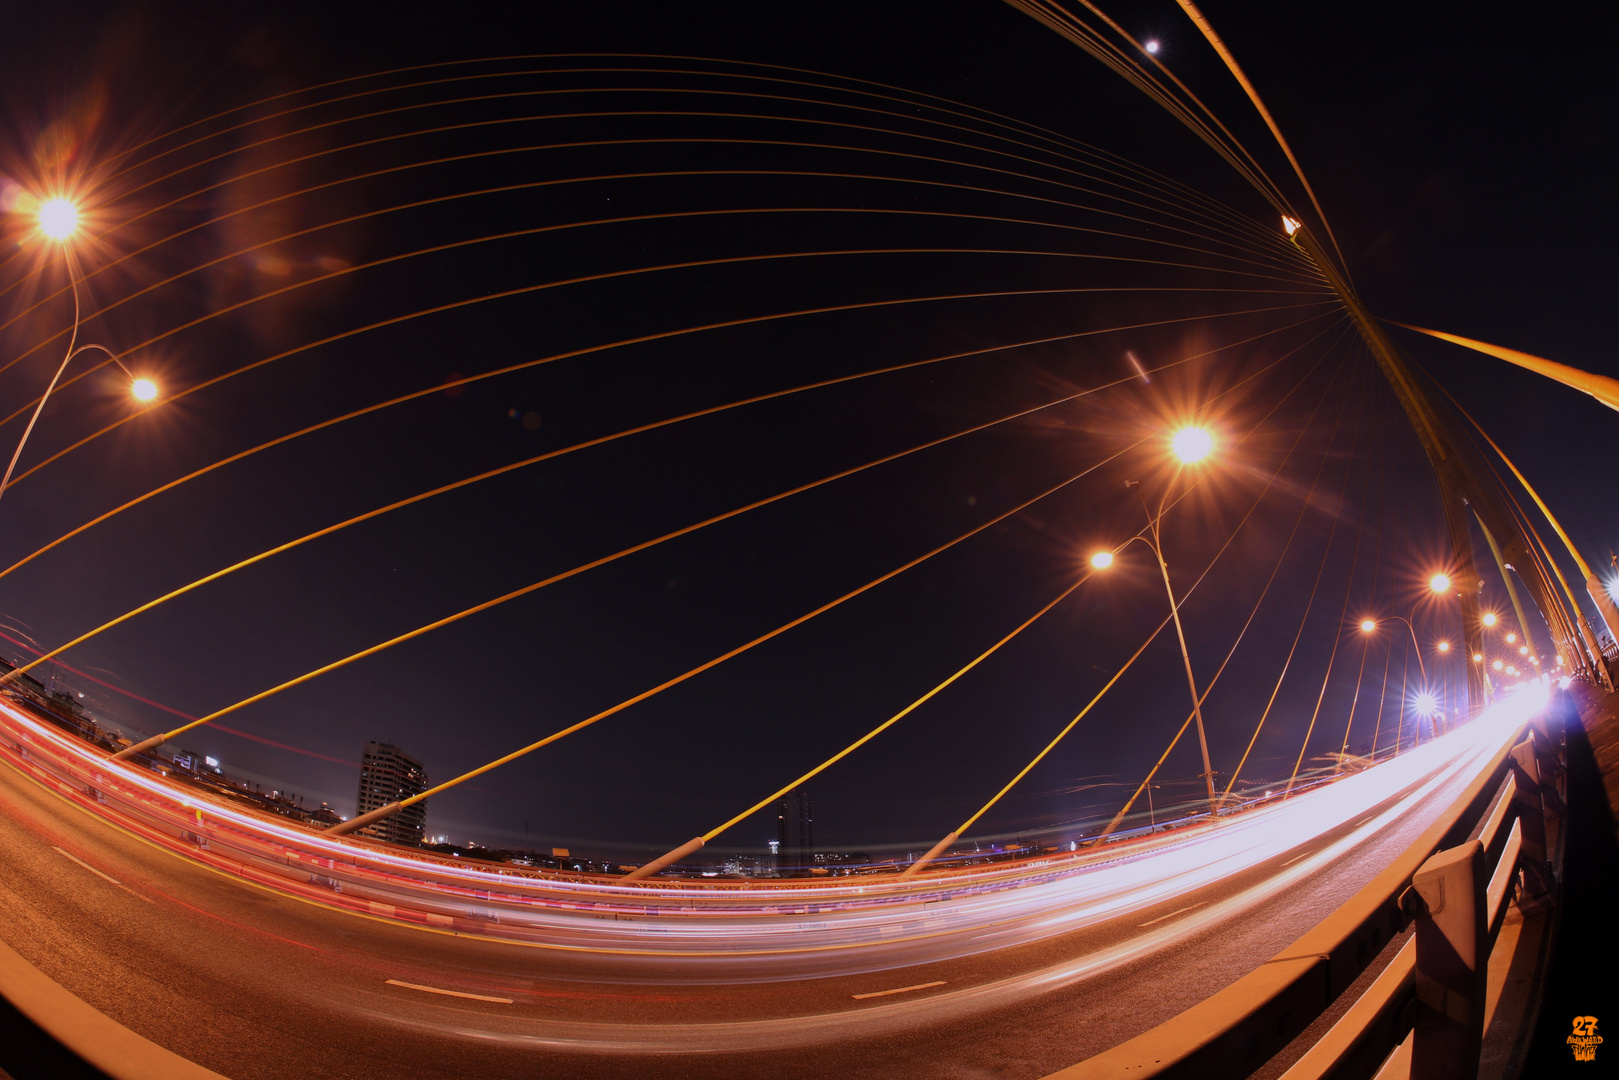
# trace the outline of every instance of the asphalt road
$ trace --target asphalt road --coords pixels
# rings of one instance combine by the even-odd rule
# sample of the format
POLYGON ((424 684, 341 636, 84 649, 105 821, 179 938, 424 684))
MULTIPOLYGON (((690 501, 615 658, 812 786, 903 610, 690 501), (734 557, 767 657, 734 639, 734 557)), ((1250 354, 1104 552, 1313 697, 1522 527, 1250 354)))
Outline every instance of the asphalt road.
POLYGON ((632 956, 565 952, 448 933, 359 915, 249 884, 126 832, 8 765, 0 764, 0 938, 79 997, 144 1036, 236 1080, 277 1077, 771 1077, 1039 1077, 1119 1043, 1196 1003, 1266 960, 1346 899, 1419 835, 1469 778, 1458 774, 1421 800, 1391 800, 1368 816, 1259 866, 1109 920, 1041 940, 964 956, 821 977, 716 976, 699 959, 650 968, 632 956))

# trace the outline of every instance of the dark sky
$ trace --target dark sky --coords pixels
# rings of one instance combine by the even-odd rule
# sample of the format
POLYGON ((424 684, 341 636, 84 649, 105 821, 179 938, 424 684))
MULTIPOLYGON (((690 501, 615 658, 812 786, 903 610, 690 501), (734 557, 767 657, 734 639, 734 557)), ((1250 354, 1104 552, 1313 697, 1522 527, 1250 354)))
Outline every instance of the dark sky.
MULTIPOLYGON (((1263 591, 1266 598, 1206 707, 1215 771, 1230 776, 1299 630, 1297 655, 1242 778, 1286 777, 1314 714, 1308 761, 1337 747, 1363 671, 1351 750, 1370 744, 1367 699, 1396 708, 1404 653, 1366 645, 1345 620, 1411 610, 1427 643, 1456 633, 1454 613, 1421 600, 1420 580, 1446 557, 1434 482, 1375 369, 1280 240, 1271 208, 1187 131, 1096 61, 1006 5, 986 3, 760 5, 511 5, 10 5, 0 12, 0 169, 16 197, 79 176, 95 238, 77 245, 92 339, 176 390, 279 356, 98 437, 10 489, 0 507, 0 555, 7 566, 90 519, 194 469, 352 410, 542 356, 595 351, 424 396, 264 451, 150 500, 0 578, 0 614, 24 637, 52 647, 173 587, 371 508, 525 458, 701 409, 877 369, 956 357, 726 411, 532 465, 307 544, 175 601, 73 651, 60 679, 107 721, 150 732, 174 722, 148 702, 200 715, 448 614, 731 509, 949 435, 957 437, 558 583, 233 714, 182 741, 241 773, 350 810, 361 743, 395 740, 441 780, 664 682, 1008 513, 1002 522, 737 659, 431 803, 430 832, 644 854, 717 825, 914 701, 1072 585, 1091 549, 1124 541, 1144 520, 1125 479, 1165 490, 1165 428, 1198 413, 1220 434, 1222 454, 1165 520, 1165 554, 1183 591, 1232 542, 1182 610, 1199 681, 1214 675, 1263 591), (1055 137, 1116 154, 1060 171, 1055 137), (741 325, 605 349, 612 342, 738 319, 741 325), (1126 352, 1161 370, 1149 386, 1131 379, 1126 352)), ((1606 327, 1614 286, 1612 15, 1582 4, 1535 8, 1532 22, 1488 20, 1464 5, 1210 6, 1205 9, 1259 86, 1317 188, 1361 292, 1376 313, 1615 373, 1606 327)), ((926 845, 978 808, 1094 695, 1168 612, 1139 544, 976 670, 810 786, 823 848, 926 845)), ((1480 420, 1547 496, 1592 559, 1619 548, 1619 523, 1604 484, 1616 423, 1593 401, 1495 361, 1397 331, 1397 340, 1480 420)), ((1162 751, 1189 708, 1178 652, 1166 632, 1060 748, 976 829, 989 836, 1052 828, 1113 809, 1162 751)), ((1 279, 7 413, 31 402, 59 362, 69 311, 62 264, 10 214, 1 279)), ((1299 205, 1306 200, 1241 94, 1172 2, 1109 7, 1217 110, 1299 205)), ((110 368, 60 389, 19 465, 25 470, 129 413, 110 368)), ((1190 733, 1165 766, 1167 801, 1193 793, 1199 765, 1190 733)), ((757 851, 775 829, 760 816, 719 845, 757 851)))

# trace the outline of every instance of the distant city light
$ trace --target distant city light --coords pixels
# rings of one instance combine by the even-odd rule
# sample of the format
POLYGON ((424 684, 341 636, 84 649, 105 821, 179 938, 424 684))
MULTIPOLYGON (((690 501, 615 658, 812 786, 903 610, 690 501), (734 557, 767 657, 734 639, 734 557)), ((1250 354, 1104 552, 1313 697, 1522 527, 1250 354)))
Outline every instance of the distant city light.
POLYGON ((1194 427, 1180 429, 1173 437, 1172 448, 1177 457, 1184 463, 1194 463, 1208 456, 1213 451, 1214 441, 1212 435, 1205 429, 1194 427))
POLYGON ((1091 565, 1098 569, 1104 569, 1110 567, 1114 560, 1114 556, 1112 552, 1108 551, 1098 551, 1091 556, 1090 561, 1091 565))

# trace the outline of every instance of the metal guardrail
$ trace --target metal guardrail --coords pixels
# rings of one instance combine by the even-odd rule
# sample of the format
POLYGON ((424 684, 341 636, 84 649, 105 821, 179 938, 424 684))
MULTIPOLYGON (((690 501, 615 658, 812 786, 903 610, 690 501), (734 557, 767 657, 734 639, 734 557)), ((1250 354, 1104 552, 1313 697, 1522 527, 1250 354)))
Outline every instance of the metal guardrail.
POLYGON ((1561 812, 1562 730, 1546 710, 1537 720, 1514 731, 1465 791, 1422 836, 1356 895, 1267 963, 1194 1007, 1127 1042, 1052 1075, 1047 1080, 1246 1077, 1268 1062, 1324 1013, 1386 947, 1414 921, 1415 933, 1349 1010, 1285 1075, 1285 1080, 1355 1080, 1477 1076, 1483 1022, 1486 967, 1512 891, 1521 877, 1526 894, 1544 893, 1552 883, 1546 848, 1545 817, 1561 812))
POLYGON ((1400 903, 1414 921, 1414 932, 1385 970, 1327 1035, 1284 1075, 1284 1080, 1311 1080, 1370 1075, 1370 1067, 1381 1061, 1375 1080, 1477 1076, 1484 1029, 1486 971, 1514 892, 1524 899, 1550 897, 1556 882, 1548 856, 1546 818, 1561 815, 1564 801, 1556 785, 1565 771, 1559 743, 1550 731, 1533 728, 1511 749, 1491 805, 1466 842, 1437 852, 1422 863, 1400 903))

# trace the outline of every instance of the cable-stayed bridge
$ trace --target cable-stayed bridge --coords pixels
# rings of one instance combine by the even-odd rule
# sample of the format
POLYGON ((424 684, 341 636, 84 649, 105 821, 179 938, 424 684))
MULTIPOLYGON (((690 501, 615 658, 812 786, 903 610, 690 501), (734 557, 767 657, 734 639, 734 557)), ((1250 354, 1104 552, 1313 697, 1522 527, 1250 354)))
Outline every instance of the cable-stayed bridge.
MULTIPOLYGON (((1252 190, 1230 199, 1070 136, 959 102, 804 69, 668 56, 521 56, 390 70, 268 96, 16 181, 7 197, 18 241, 5 266, 17 446, 1 489, 13 610, 4 718, 9 997, 37 1030, 104 1071, 430 1075, 794 1073, 1137 1068, 1141 1040, 1197 1031, 1158 1066, 1246 1075, 1288 1045, 1352 984, 1391 971, 1364 1030, 1329 1054, 1436 1076, 1434 1061, 1489 1059, 1482 955, 1453 972, 1418 963, 1419 943, 1458 934, 1423 890, 1453 872, 1480 896, 1473 928, 1509 955, 1544 949, 1562 842, 1557 779, 1570 682, 1611 689, 1613 601, 1532 480, 1421 367, 1361 299, 1320 204, 1258 92, 1200 11, 1183 4, 1275 138, 1274 151, 1244 140, 1149 48, 1095 10, 1015 3, 1166 108, 1252 190), (322 822, 281 789, 334 793, 352 780, 349 747, 397 729, 413 734, 434 780, 365 813, 322 822), (378 841, 375 827, 424 802, 433 822, 551 859, 472 860, 378 841), (769 863, 757 838, 808 791, 845 855, 769 863), (235 789, 199 760, 250 759, 235 789)), ((1605 401, 1602 378, 1453 334, 1423 331, 1541 371, 1605 401)))

